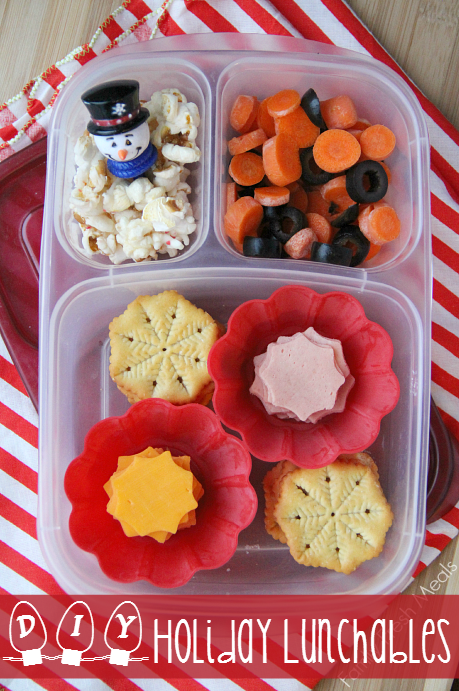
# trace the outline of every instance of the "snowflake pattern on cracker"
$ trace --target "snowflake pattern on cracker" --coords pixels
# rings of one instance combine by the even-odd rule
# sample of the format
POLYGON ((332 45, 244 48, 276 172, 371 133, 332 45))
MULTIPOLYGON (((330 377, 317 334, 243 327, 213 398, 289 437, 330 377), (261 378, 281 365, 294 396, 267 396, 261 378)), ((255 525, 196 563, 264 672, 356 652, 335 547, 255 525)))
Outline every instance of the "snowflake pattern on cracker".
POLYGON ((362 563, 379 555, 384 546, 386 533, 393 521, 393 514, 380 486, 377 468, 371 457, 365 453, 350 455, 342 455, 332 464, 319 469, 291 468, 280 463, 277 472, 271 471, 264 484, 266 500, 265 526, 272 536, 287 544, 294 559, 303 565, 316 567, 320 566, 349 575, 362 563))
POLYGON ((211 398, 214 386, 207 369, 207 357, 211 347, 221 334, 221 329, 208 313, 194 305, 172 289, 155 296, 140 296, 130 303, 124 313, 112 321, 109 328, 111 345, 110 374, 120 391, 126 395, 130 403, 152 397, 165 399, 177 405, 193 402, 206 404, 211 398))

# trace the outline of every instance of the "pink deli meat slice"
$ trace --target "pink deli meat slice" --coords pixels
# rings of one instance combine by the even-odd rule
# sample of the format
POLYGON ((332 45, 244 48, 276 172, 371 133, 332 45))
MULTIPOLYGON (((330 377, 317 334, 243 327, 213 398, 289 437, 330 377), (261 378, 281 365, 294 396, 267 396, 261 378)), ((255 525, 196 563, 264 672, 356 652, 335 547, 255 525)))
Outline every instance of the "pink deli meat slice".
POLYGON ((298 333, 291 337, 281 337, 274 343, 269 344, 266 352, 254 358, 255 376, 250 392, 260 399, 268 413, 283 419, 289 418, 314 424, 324 416, 344 411, 347 396, 355 381, 344 358, 340 340, 326 338, 317 333, 311 326, 303 333, 298 333), (322 402, 326 402, 320 410, 316 409, 322 402))

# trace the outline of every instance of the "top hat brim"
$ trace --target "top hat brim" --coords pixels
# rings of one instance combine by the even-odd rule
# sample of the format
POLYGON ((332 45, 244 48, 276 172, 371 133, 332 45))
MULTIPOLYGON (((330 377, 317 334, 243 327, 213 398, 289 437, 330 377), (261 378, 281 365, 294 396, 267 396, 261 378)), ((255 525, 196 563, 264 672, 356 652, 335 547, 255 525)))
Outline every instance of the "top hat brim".
POLYGON ((89 121, 87 125, 87 129, 90 134, 98 136, 108 136, 122 133, 132 129, 140 125, 147 120, 150 116, 149 110, 145 107, 141 107, 136 117, 119 124, 114 124, 107 126, 102 126, 98 125, 92 120, 89 121))

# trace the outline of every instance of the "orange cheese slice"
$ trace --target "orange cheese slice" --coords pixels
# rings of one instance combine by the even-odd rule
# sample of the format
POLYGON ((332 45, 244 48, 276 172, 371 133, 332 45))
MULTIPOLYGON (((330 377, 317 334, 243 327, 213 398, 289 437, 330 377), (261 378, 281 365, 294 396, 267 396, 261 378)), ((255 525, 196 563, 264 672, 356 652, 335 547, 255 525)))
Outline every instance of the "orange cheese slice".
POLYGON ((140 453, 130 456, 121 456, 118 460, 118 468, 104 486, 110 500, 107 505, 107 511, 119 520, 124 532, 128 537, 148 535, 162 543, 179 529, 190 527, 196 524, 195 509, 204 492, 202 486, 190 471, 191 462, 189 456, 172 457, 171 453, 149 447, 140 453), (134 490, 135 501, 133 506, 133 497, 126 497, 134 490), (158 494, 164 493, 162 505, 158 494), (159 466, 154 465, 156 460, 160 461, 159 466), (162 529, 157 529, 160 523, 162 529), (155 529, 149 530, 150 525, 155 529))

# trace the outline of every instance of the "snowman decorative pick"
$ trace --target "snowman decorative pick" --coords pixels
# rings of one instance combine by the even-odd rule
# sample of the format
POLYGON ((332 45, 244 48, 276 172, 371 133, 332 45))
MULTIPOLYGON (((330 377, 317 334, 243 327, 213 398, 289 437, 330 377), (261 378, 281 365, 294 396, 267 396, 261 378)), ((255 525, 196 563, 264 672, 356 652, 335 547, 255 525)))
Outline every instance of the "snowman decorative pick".
POLYGON ((147 108, 141 107, 139 97, 139 83, 134 80, 117 80, 101 84, 86 91, 82 96, 82 100, 89 111, 91 118, 87 126, 88 131, 94 136, 94 141, 98 149, 107 159, 108 170, 114 175, 120 178, 135 178, 140 176, 156 162, 158 150, 151 144, 148 122, 149 112, 147 108))

